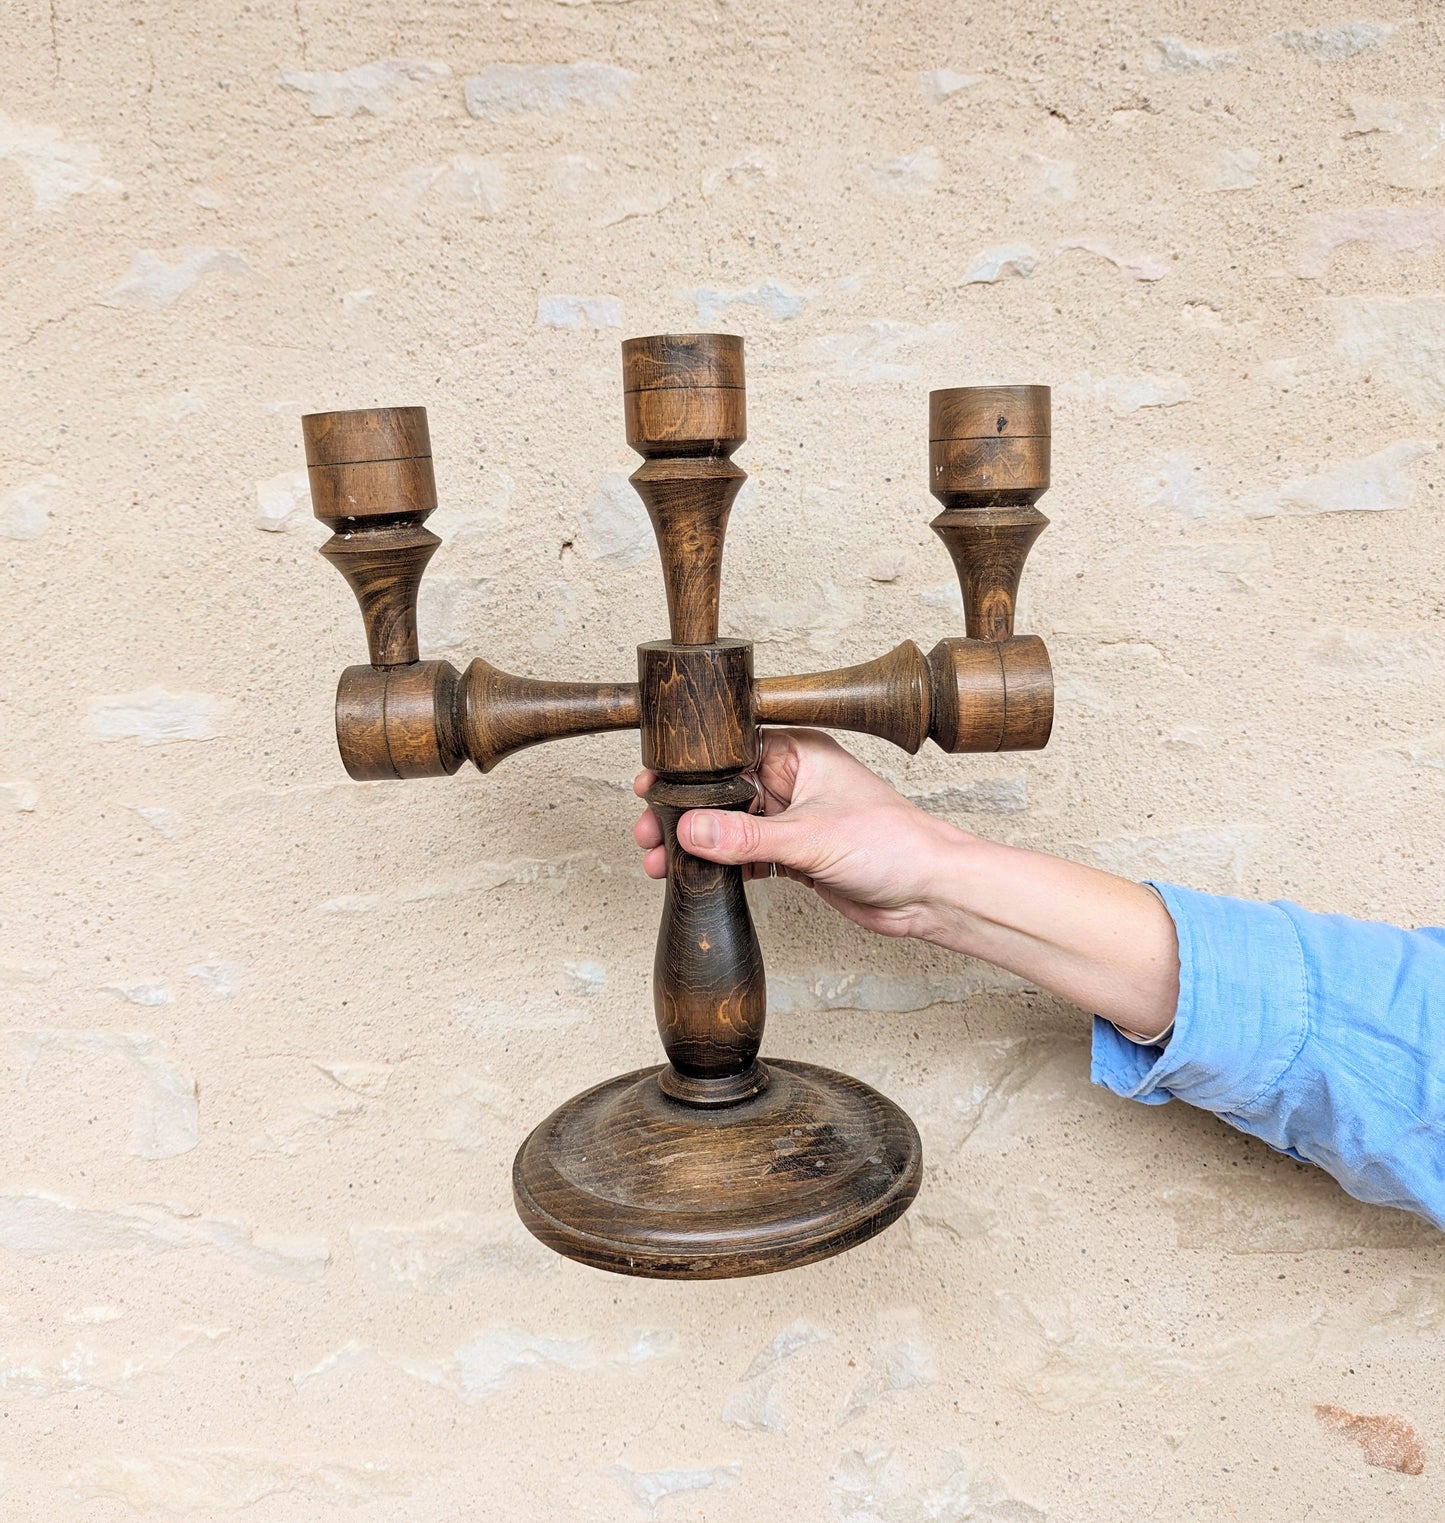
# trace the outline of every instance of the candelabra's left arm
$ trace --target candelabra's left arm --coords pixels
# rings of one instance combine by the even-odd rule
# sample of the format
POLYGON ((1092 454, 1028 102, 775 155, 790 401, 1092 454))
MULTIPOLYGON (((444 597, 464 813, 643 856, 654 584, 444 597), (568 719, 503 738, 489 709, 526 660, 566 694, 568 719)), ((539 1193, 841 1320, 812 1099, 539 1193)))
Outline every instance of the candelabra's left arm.
POLYGON ((314 514, 334 532, 320 552, 339 569, 356 596, 366 629, 372 662, 345 669, 337 691, 336 731, 343 762, 353 779, 374 780, 450 775, 468 758, 486 772, 509 753, 544 741, 611 729, 637 728, 639 721, 638 684, 551 682, 514 676, 477 659, 461 674, 446 661, 420 660, 416 616, 417 595, 424 569, 441 541, 423 525, 437 504, 425 408, 372 409, 315 414, 302 419, 314 514))

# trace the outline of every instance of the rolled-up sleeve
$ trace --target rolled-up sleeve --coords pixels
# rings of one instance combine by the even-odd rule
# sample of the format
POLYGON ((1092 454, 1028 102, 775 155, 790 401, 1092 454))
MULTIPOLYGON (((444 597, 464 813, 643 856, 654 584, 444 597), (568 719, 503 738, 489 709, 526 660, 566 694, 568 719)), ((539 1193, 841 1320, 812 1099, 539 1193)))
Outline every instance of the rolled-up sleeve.
POLYGON ((1153 884, 1171 914, 1179 940, 1180 994, 1172 1036, 1162 1048, 1131 1043, 1106 1021, 1095 1019, 1091 1077, 1121 1096, 1155 1105, 1177 1098, 1209 1111, 1294 1157, 1321 1165, 1360 1199, 1414 1210, 1445 1229, 1445 930, 1415 930, 1309 912, 1287 901, 1263 903, 1210 895, 1166 884, 1153 884))

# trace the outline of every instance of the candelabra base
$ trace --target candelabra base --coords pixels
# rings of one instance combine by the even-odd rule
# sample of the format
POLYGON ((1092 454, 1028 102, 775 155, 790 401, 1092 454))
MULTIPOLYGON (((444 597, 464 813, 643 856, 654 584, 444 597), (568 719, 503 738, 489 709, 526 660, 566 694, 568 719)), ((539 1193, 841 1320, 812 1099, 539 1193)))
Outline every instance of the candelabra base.
POLYGON ((684 1104, 662 1092, 657 1066, 613 1078, 567 1101, 532 1132, 517 1153, 513 1168, 514 1200, 526 1228, 554 1251, 596 1268, 636 1276, 679 1279, 729 1278, 778 1271, 829 1257, 882 1231, 905 1211, 920 1187, 921 1143, 913 1123, 896 1105, 860 1080, 805 1063, 770 1059, 765 1089, 735 1104, 709 1109, 684 1104))

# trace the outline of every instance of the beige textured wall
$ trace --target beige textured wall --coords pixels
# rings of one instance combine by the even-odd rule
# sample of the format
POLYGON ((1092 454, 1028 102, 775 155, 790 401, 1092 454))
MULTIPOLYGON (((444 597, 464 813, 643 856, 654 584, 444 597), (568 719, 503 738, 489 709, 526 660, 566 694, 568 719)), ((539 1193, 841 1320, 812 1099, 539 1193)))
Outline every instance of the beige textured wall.
POLYGON ((680 0, 198 4, 8 0, 0 124, 6 359, 0 509, 6 577, 0 788, 4 871, 0 1158, 0 1516, 51 1522, 238 1513, 270 1520, 673 1519, 1420 1519, 1443 1499, 1445 1245, 1409 1217, 1353 1204, 1328 1181, 1181 1107, 1134 1108, 1090 1088, 1079 1016, 980 967, 851 932, 790 885, 755 891, 775 997, 769 1050, 851 1068, 907 1104, 926 1138, 928 1177, 906 1222, 840 1260, 762 1281, 675 1287, 606 1277, 548 1257, 512 1222, 507 1165, 524 1131, 574 1090, 657 1056, 647 987, 660 894, 633 861, 633 736, 560 744, 448 782, 355 786, 343 778, 329 726, 334 674, 363 651, 355 606, 316 549, 299 470, 303 410, 418 401, 430 408, 445 537, 424 591, 424 649, 551 676, 627 676, 634 642, 665 630, 657 562, 624 476, 617 344, 628 333, 721 326, 748 338, 752 483, 731 535, 723 627, 756 640, 763 673, 848 661, 960 631, 949 563, 926 529, 924 400, 929 386, 1012 379, 1055 386, 1054 519, 1029 568, 1024 625, 1049 637, 1062 687, 1055 741, 1044 755, 977 759, 856 750, 962 824, 1140 874, 1413 922, 1440 918, 1445 753, 1440 416, 1445 404, 1445 39, 1433 4, 1368 16, 1309 2, 1023 6, 680 0), (1410 1422, 1427 1453, 1423 1476, 1399 1475, 1317 1421, 1315 1403, 1410 1422))

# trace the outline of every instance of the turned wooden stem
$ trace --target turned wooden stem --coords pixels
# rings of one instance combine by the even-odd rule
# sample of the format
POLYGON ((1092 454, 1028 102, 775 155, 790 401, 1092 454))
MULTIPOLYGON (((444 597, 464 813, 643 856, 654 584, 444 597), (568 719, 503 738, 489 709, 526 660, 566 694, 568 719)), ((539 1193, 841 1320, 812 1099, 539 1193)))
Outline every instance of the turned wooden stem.
POLYGON ((437 504, 425 408, 401 407, 312 414, 301 419, 315 516, 334 531, 320 552, 344 575, 362 610, 373 667, 404 666, 419 659, 415 606, 421 575, 441 540, 421 526, 437 504))
POLYGON ((745 779, 691 785, 662 779, 646 795, 662 824, 668 863, 667 886, 655 957, 653 987, 657 1026, 671 1066, 658 1077, 664 1092, 686 1103, 705 1107, 731 1105, 758 1092, 767 1082, 766 1070, 756 1061, 765 1024, 766 990, 762 955, 747 903, 741 869, 694 857, 678 845, 676 827, 682 813, 691 808, 746 809, 755 795, 745 779))
POLYGON ((702 1107, 735 1104, 757 1093, 767 1082, 766 1070, 756 1061, 765 1019, 766 997, 761 953, 746 901, 741 869, 695 859, 677 844, 676 823, 688 807, 747 808, 756 790, 739 775, 757 761, 751 644, 717 637, 722 550, 730 505, 746 475, 727 458, 746 436, 742 340, 728 335, 671 335, 628 340, 622 348, 628 442, 646 461, 631 479, 648 509, 658 541, 668 599, 671 639, 639 646, 639 700, 643 761, 659 775, 648 797, 662 823, 668 859, 667 887, 656 953, 654 995, 658 1024, 669 1062, 658 1083, 671 1098, 702 1107))
POLYGON ((638 646, 640 723, 643 763, 659 776, 647 796, 663 827, 668 863, 667 887, 658 938, 653 985, 658 1028, 671 1065, 658 1079, 665 1092, 677 1100, 704 1107, 734 1104, 759 1091, 767 1082, 766 1070, 755 1062, 765 1021, 766 996, 761 953, 746 900, 741 868, 694 858, 678 844, 676 826, 682 813, 691 808, 745 809, 756 799, 755 787, 740 774, 757 760, 758 741, 753 713, 752 647, 747 641, 723 640, 707 645, 681 645, 667 640, 638 646))
POLYGON ((945 509, 931 524, 948 549, 959 576, 965 607, 966 630, 970 638, 1000 642, 1011 638, 1019 580, 1028 552, 1048 521, 1033 505, 1048 487, 1050 464, 1050 390, 1041 386, 955 388, 930 393, 930 450, 931 490, 945 509))
POLYGON ((630 478, 652 520, 662 562, 672 639, 677 644, 705 644, 717 640, 723 547, 731 505, 747 475, 729 460, 746 435, 742 339, 727 335, 666 335, 627 340, 623 346, 624 397, 628 442, 646 461, 630 478))
POLYGON ((615 729, 635 728, 639 721, 638 685, 546 681, 507 674, 479 658, 471 662, 462 680, 459 723, 466 754, 483 773, 491 770, 499 761, 517 751, 547 741, 615 729))
POLYGON ((839 728, 874 734, 914 754, 929 735, 932 706, 929 668, 916 643, 906 640, 885 655, 867 663, 816 673, 759 679, 755 685, 756 716, 759 723, 839 728))

